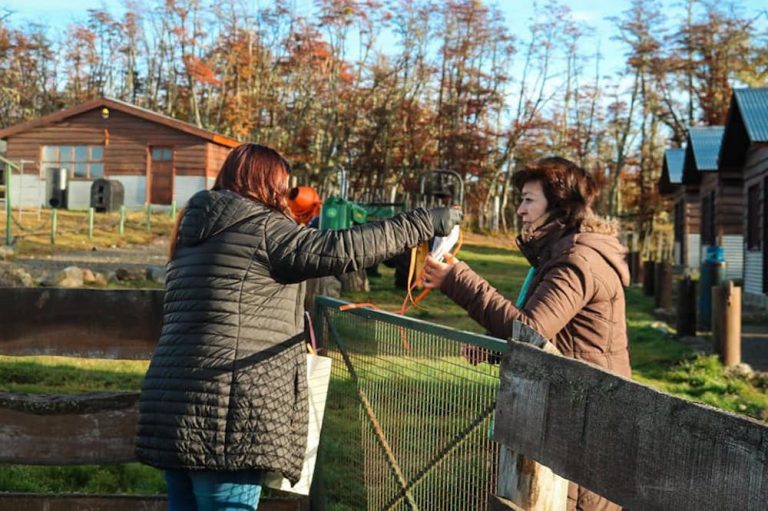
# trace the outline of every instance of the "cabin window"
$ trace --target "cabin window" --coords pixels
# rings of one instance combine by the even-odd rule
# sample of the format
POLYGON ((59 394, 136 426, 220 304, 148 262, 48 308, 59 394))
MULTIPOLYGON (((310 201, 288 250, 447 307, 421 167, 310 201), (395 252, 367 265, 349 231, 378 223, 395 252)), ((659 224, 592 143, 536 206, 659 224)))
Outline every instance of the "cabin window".
POLYGON ((42 147, 42 164, 43 168, 66 168, 70 179, 93 179, 103 177, 104 173, 104 150, 103 146, 86 145, 50 145, 42 147))
POLYGON ((151 155, 152 161, 172 161, 173 155, 172 148, 168 147, 153 147, 151 150, 151 155))
POLYGON ((747 203, 747 244, 748 250, 760 250, 761 246, 759 219, 759 214, 761 210, 759 202, 760 198, 760 187, 758 183, 748 188, 747 203))

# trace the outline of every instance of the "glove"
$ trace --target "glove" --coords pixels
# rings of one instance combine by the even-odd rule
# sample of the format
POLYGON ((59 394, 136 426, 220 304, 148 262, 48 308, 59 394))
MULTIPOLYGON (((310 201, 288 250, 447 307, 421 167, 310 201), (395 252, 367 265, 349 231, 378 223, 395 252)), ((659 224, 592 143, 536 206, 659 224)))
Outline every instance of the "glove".
POLYGON ((438 207, 440 208, 432 208, 428 210, 432 220, 434 231, 434 235, 440 237, 447 236, 455 226, 460 224, 464 213, 459 208, 438 207))

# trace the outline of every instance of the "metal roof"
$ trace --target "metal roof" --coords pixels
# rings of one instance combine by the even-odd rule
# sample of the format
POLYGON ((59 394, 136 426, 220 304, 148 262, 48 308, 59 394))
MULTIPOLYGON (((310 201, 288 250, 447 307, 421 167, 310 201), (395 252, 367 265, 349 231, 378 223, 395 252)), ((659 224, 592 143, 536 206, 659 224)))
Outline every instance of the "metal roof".
POLYGON ((667 149, 664 156, 666 169, 667 170, 670 183, 674 185, 682 183, 683 169, 685 150, 681 148, 676 148, 674 149, 667 149))
POLYGON ((701 171, 717 171, 718 167, 718 157, 724 131, 724 126, 710 126, 706 127, 690 127, 688 140, 692 149, 696 170, 701 171))
POLYGON ((743 89, 734 89, 734 95, 737 103, 744 123, 751 142, 768 142, 768 88, 747 88, 743 89))

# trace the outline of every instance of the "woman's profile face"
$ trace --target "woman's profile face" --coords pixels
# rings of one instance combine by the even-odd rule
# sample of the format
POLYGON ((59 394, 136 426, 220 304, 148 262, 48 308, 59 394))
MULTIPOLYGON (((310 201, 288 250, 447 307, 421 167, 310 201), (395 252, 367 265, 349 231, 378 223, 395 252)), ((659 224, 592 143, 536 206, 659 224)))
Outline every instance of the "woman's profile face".
POLYGON ((537 222, 543 219, 547 211, 548 203, 544 193, 541 181, 540 180, 530 181, 524 184, 521 191, 521 201, 520 205, 517 209, 517 213, 520 217, 523 223, 523 227, 527 229, 537 224, 537 222))

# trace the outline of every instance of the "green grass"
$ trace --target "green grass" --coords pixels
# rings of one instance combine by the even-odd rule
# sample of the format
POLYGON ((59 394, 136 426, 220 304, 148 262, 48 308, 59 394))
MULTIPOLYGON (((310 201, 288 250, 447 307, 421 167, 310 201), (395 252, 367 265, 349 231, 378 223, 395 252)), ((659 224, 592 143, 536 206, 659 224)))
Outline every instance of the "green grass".
POLYGON ((0 356, 0 390, 8 392, 35 393, 75 393, 97 391, 136 391, 140 389, 141 382, 148 366, 148 361, 87 359, 70 357, 38 356, 0 356))

